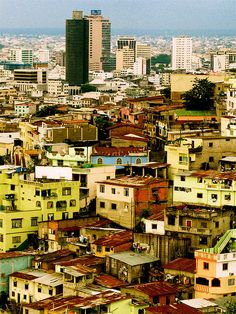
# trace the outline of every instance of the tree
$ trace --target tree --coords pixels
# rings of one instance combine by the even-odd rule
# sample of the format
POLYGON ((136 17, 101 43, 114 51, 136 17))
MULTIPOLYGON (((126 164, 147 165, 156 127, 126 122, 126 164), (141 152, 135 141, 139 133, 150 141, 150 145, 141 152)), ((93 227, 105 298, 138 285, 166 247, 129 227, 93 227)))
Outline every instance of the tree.
POLYGON ((195 78, 193 86, 192 89, 188 91, 185 93, 183 98, 185 103, 187 107, 187 109, 194 110, 208 110, 212 108, 214 104, 214 90, 215 84, 211 82, 206 78, 207 79, 199 79, 195 78))
POLYGON ((107 138, 109 134, 108 127, 112 126, 113 125, 112 121, 111 123, 108 116, 98 116, 95 120, 95 125, 97 126, 98 130, 98 136, 99 140, 103 140, 107 139, 107 138))
POLYGON ((81 93, 92 92, 97 90, 96 86, 89 84, 84 84, 82 85, 81 86, 81 93))
POLYGON ((57 106, 46 106, 44 107, 35 114, 38 117, 44 117, 54 115, 57 113, 61 113, 57 108, 57 106))
POLYGON ((236 314, 236 302, 232 302, 234 303, 228 303, 226 306, 227 311, 225 312, 228 314, 236 314))
POLYGON ((158 63, 161 64, 165 64, 167 65, 171 63, 171 56, 166 54, 162 54, 154 56, 151 59, 151 65, 154 65, 158 63))
POLYGON ((170 99, 171 97, 171 88, 169 87, 164 88, 166 89, 161 90, 161 95, 163 95, 166 99, 170 99))

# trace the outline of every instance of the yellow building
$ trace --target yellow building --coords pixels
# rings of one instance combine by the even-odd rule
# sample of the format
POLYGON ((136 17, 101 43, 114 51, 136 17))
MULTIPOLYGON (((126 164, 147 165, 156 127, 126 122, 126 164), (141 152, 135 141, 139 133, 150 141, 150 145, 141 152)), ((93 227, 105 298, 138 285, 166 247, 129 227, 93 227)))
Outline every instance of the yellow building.
POLYGON ((173 204, 184 204, 203 205, 217 208, 221 208, 224 206, 236 206, 236 172, 221 172, 214 170, 198 170, 200 171, 183 172, 179 172, 174 176, 173 197, 173 204))
POLYGON ((79 203, 79 189, 80 183, 76 181, 72 181, 43 179, 35 179, 34 174, 18 173, 22 169, 18 167, 8 166, 1 166, 0 169, 0 251, 4 252, 10 250, 19 249, 22 244, 28 241, 31 243, 32 237, 37 234, 38 227, 37 226, 38 222, 50 220, 69 219, 74 217, 78 214, 80 206, 79 203))
POLYGON ((220 239, 214 247, 195 251, 196 264, 195 287, 195 298, 218 298, 223 297, 232 296, 236 294, 236 287, 235 283, 236 279, 236 272, 235 274, 236 266, 236 229, 231 229, 226 232, 220 239))

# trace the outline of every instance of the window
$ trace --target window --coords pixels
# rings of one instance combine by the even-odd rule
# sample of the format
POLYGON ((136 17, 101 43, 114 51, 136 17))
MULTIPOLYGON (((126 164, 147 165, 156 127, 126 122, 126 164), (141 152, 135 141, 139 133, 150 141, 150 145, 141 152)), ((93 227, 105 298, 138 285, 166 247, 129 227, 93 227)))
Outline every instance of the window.
POLYGON ((208 270, 209 270, 209 263, 205 262, 203 264, 203 269, 208 270))
POLYGON ((129 188, 124 188, 124 196, 129 196, 129 188))
POLYGON ((53 293, 53 289, 49 289, 48 291, 49 295, 51 295, 52 297, 53 293))
POLYGON ((217 199, 217 194, 211 194, 211 199, 216 201, 217 199))
POLYGON ((36 196, 40 196, 40 190, 35 190, 35 194, 36 196))
POLYGON ((98 158, 97 160, 97 164, 101 164, 99 165, 103 164, 103 159, 102 158, 98 158))
POLYGON ((41 293, 42 289, 41 287, 38 287, 38 292, 41 293))
POLYGON ((100 193, 105 193, 105 185, 100 185, 100 193))
POLYGON ((47 209, 49 209, 53 208, 53 203, 54 202, 50 201, 48 202, 47 203, 47 209))
POLYGON ((62 220, 65 220, 69 218, 69 216, 68 212, 63 212, 62 215, 62 220))
POLYGON ((0 228, 4 227, 3 226, 3 219, 0 219, 0 228))
POLYGON ((105 202, 100 202, 100 208, 105 208, 105 202))
POLYGON ((110 252, 110 248, 109 247, 105 247, 105 252, 110 252))
POLYGON ((213 143, 211 142, 209 142, 208 145, 209 147, 213 147, 213 143))
POLYGON ((225 200, 230 201, 231 199, 231 195, 229 194, 230 195, 225 195, 224 198, 225 200))
POLYGON ((3 234, 0 234, 0 242, 4 242, 4 238, 3 234))
POLYGON ((203 198, 203 193, 197 193, 197 198, 203 198))
POLYGON ((54 220, 54 214, 52 213, 50 214, 48 214, 48 219, 49 221, 54 220))
POLYGON ((115 188, 111 188, 111 192, 112 194, 116 194, 116 189, 115 188))
POLYGON ((25 295, 23 295, 23 299, 26 300, 27 298, 27 296, 25 295))
POLYGON ((15 185, 10 185, 10 190, 13 191, 15 190, 15 185))
POLYGON ((58 166, 63 166, 63 160, 58 160, 57 163, 58 166))
POLYGON ((17 287, 17 281, 14 281, 13 284, 14 287, 17 287))
POLYGON ((37 226, 38 224, 38 217, 31 217, 31 226, 37 226))
POLYGON ((215 228, 219 228, 219 222, 217 222, 219 221, 215 222, 215 228))
POLYGON ((101 245, 97 245, 97 252, 102 252, 102 246, 101 245))
POLYGON ((202 245, 207 245, 207 237, 205 236, 200 236, 199 240, 199 244, 202 245))
POLYGON ((16 236, 12 237, 12 243, 20 243, 21 241, 21 236, 16 236))
POLYGON ((157 224, 152 224, 152 229, 157 229, 157 224))
POLYGON ((209 162, 214 162, 214 157, 210 156, 209 158, 209 162))
POLYGON ((185 181, 185 176, 180 176, 180 180, 183 181, 185 181))
POLYGON ((25 284, 25 290, 28 290, 29 288, 29 284, 25 284))
POLYGON ((16 292, 12 291, 12 297, 15 297, 15 293, 16 292))
POLYGON ((12 228, 22 228, 22 218, 18 219, 12 219, 12 228))
POLYGON ((36 207, 41 207, 41 202, 40 201, 36 201, 36 207))
POLYGON ((141 164, 141 159, 139 158, 136 159, 136 164, 141 164))
POLYGON ((56 204, 56 208, 60 210, 61 209, 65 209, 67 206, 67 202, 65 201, 57 201, 56 204))
POLYGON ((174 227, 175 223, 175 216, 170 215, 169 217, 168 215, 168 225, 173 225, 174 227))
POLYGON ((114 210, 118 209, 117 208, 117 204, 113 203, 111 205, 111 209, 114 210))
POLYGON ((232 286, 235 285, 235 280, 233 277, 232 279, 228 279, 228 286, 232 286))
POLYGON ((197 178, 197 182, 200 183, 204 182, 203 181, 203 179, 201 178, 197 178))
POLYGON ((192 227, 192 220, 186 220, 186 226, 190 228, 192 227))
POLYGON ((70 207, 75 207, 76 205, 76 200, 70 200, 70 207))
POLYGON ((201 222, 201 227, 203 228, 207 228, 207 222, 201 222))
POLYGON ((117 164, 122 164, 122 159, 121 158, 117 158, 116 163, 117 164))
POLYGON ((223 263, 222 268, 223 271, 228 270, 228 263, 223 263))
POLYGON ((69 187, 64 187, 66 188, 62 188, 62 194, 63 196, 67 195, 71 195, 71 188, 69 187))

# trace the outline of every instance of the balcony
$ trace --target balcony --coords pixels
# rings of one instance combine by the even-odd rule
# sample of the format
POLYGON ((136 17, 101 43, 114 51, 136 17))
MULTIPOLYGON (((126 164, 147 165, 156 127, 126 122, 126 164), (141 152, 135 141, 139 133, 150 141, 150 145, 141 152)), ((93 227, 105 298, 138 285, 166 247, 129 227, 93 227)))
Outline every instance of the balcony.
POLYGON ((45 200, 50 199, 55 199, 59 196, 58 195, 57 193, 52 193, 49 195, 43 196, 44 201, 45 200))
POLYGON ((203 147, 201 146, 197 146, 199 147, 191 148, 189 149, 189 153, 198 153, 202 152, 203 147))
POLYGON ((184 226, 180 226, 180 232, 182 231, 190 233, 197 234, 211 235, 212 231, 210 229, 206 228, 196 228, 184 226))
POLYGON ((16 200, 16 195, 14 194, 5 194, 5 195, 4 199, 6 200, 13 201, 11 200, 16 200))

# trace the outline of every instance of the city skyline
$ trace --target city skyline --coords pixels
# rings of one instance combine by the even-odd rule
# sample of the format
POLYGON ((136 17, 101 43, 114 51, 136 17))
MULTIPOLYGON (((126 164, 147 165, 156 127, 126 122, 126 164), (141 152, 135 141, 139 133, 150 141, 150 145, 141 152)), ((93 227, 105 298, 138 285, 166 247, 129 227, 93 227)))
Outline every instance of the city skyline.
POLYGON ((236 30, 236 2, 233 0, 223 1, 225 0, 200 0, 196 3, 192 0, 165 0, 150 0, 146 2, 139 0, 113 0, 109 1, 103 0, 89 0, 85 2, 81 0, 59 0, 61 1, 52 0, 48 1, 44 0, 35 1, 25 0, 20 1, 14 0, 0 0, 0 29, 41 28, 58 28, 63 29, 65 26, 65 20, 73 10, 83 10, 85 14, 89 14, 91 9, 101 9, 103 16, 109 17, 112 23, 112 28, 116 30, 123 30, 128 29, 132 31, 143 30, 204 30, 236 30))

